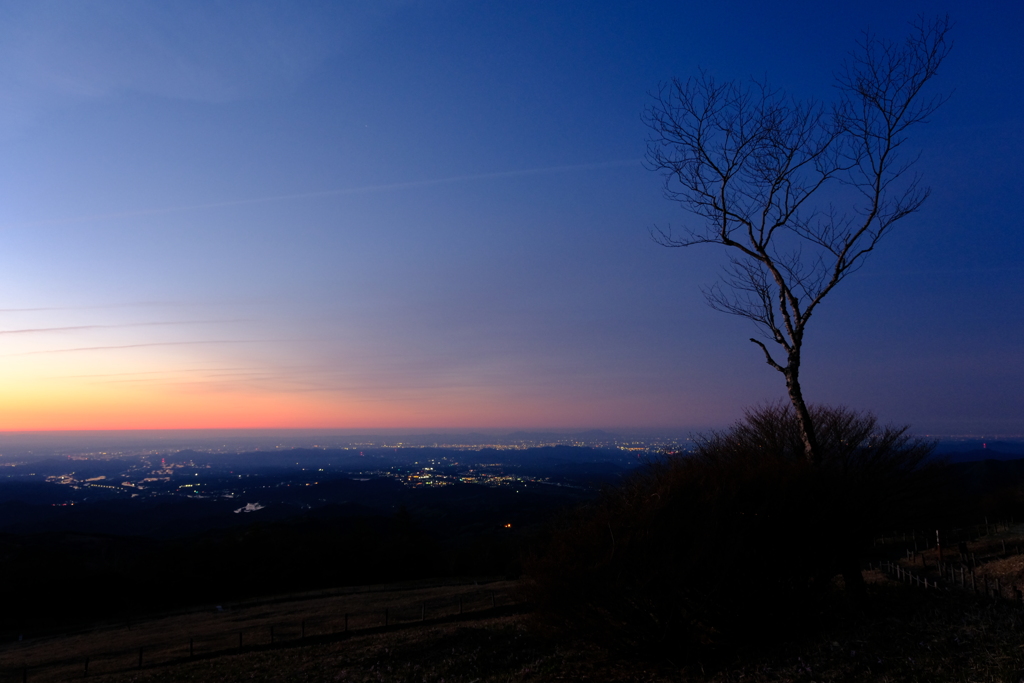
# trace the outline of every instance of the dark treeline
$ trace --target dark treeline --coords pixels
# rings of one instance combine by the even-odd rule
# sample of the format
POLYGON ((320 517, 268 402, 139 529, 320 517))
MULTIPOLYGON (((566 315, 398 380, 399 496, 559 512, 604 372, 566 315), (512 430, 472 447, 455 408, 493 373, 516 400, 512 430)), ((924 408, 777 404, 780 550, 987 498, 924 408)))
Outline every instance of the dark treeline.
POLYGON ((1004 459, 1010 456, 997 452, 987 451, 988 459, 977 458, 967 462, 956 462, 948 465, 950 481, 956 492, 958 519, 975 524, 983 518, 1024 521, 1024 458, 1004 459))
POLYGON ((798 422, 789 406, 774 405, 752 411, 731 429, 705 436, 691 453, 658 460, 565 517, 525 564, 531 592, 547 624, 558 632, 584 636, 624 653, 642 652, 674 661, 712 661, 756 644, 762 646, 826 628, 863 610, 866 592, 862 563, 887 551, 873 542, 898 530, 934 531, 976 524, 987 515, 1021 519, 1024 512, 1024 461, 950 463, 933 455, 934 443, 909 437, 904 429, 879 425, 873 416, 841 408, 815 407, 813 413, 823 456, 820 464, 806 461, 798 422))
MULTIPOLYGON (((406 489, 391 481, 349 482, 375 501, 375 505, 351 503, 326 505, 275 518, 232 513, 222 501, 104 501, 75 508, 83 529, 0 535, 0 602, 0 637, 8 638, 105 619, 129 619, 157 610, 223 602, 257 596, 343 586, 442 577, 518 575, 523 548, 549 518, 562 509, 591 495, 578 489, 547 487, 523 491, 459 484, 431 489, 406 489), (134 517, 148 534, 111 534, 94 531, 106 521, 110 527, 124 528, 126 517, 134 517), (188 534, 168 534, 165 524, 190 526, 207 530, 188 534), (211 519, 231 521, 233 526, 212 529, 211 519)), ((26 503, 4 503, 4 514, 26 503)))
POLYGON ((88 460, 40 459, 9 468, 0 491, 0 638, 92 620, 129 618, 147 611, 328 587, 439 577, 517 574, 523 544, 559 510, 597 494, 594 487, 616 481, 637 459, 621 451, 558 446, 511 451, 462 451, 440 448, 342 450, 302 449, 225 454, 184 451, 162 455, 88 460), (472 471, 520 476, 502 487, 457 483, 460 475, 472 471), (429 464, 433 473, 446 476, 445 485, 409 488, 400 481, 408 473, 419 473, 429 464), (103 485, 71 486, 45 481, 45 477, 69 475, 103 485), (148 480, 140 496, 133 484, 156 469, 164 468, 161 480, 148 480))

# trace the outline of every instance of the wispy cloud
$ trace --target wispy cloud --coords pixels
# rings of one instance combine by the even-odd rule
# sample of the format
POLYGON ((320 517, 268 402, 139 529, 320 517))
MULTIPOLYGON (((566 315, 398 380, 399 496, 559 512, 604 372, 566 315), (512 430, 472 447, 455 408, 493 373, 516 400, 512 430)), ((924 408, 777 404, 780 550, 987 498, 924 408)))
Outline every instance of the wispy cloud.
POLYGON ((25 334, 76 331, 99 329, 112 329, 145 327, 164 326, 210 324, 221 324, 235 322, 244 322, 239 320, 209 320, 205 321, 173 321, 115 324, 100 324, 60 327, 34 328, 7 330, 0 330, 0 335, 25 334))
POLYGON ((642 160, 637 158, 594 163, 552 166, 529 169, 460 175, 434 179, 372 185, 242 199, 120 212, 115 212, 13 224, 4 227, 9 229, 16 228, 37 227, 103 220, 126 218, 219 208, 286 201, 399 190, 473 181, 595 170, 639 165, 642 160))
POLYGON ((130 302, 84 306, 63 306, 41 307, 7 308, 0 308, 0 314, 7 313, 46 312, 67 311, 102 310, 132 308, 171 307, 190 307, 216 305, 218 304, 175 301, 141 301, 137 302, 130 302))
POLYGON ((128 372, 106 373, 72 374, 63 376, 72 379, 99 379, 103 380, 115 378, 153 376, 184 375, 192 373, 228 372, 247 373, 262 371, 260 367, 228 367, 224 368, 183 368, 171 371, 167 370, 133 371, 128 372))
POLYGON ((185 341, 157 342, 121 345, 81 347, 32 351, 5 355, 4 357, 11 357, 35 355, 83 352, 127 349, 149 347, 204 345, 246 344, 261 343, 271 343, 295 340, 203 340, 199 341, 185 341))

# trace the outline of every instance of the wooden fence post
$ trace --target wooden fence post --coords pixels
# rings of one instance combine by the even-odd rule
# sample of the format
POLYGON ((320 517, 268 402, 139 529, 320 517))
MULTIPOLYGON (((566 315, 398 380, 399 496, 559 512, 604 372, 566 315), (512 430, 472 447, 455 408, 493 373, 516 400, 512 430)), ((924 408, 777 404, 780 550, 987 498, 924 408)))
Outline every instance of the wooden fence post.
POLYGON ((274 644, 274 626, 272 623, 270 626, 270 645, 274 644))
POLYGON ((305 621, 304 618, 301 622, 300 628, 301 632, 301 639, 305 639, 305 621))
POLYGON ((238 648, 242 650, 243 644, 243 632, 239 630, 238 635, 238 648))
POLYGON ((459 615, 463 615, 463 600, 461 596, 459 598, 459 615))
POLYGON ((349 627, 349 614, 345 612, 344 617, 344 632, 348 633, 349 627))
POLYGON ((189 642, 189 656, 190 658, 194 656, 194 639, 190 637, 189 642))
POLYGON ((384 611, 384 624, 385 628, 388 627, 389 623, 389 612, 387 608, 384 611))
POLYGON ((138 659, 138 668, 142 669, 143 663, 143 647, 140 646, 139 650, 138 659))
POLYGON ((426 620, 425 619, 425 603, 421 603, 421 622, 426 620))
POLYGON ((83 677, 87 677, 88 675, 89 661, 89 657, 86 657, 85 660, 84 666, 83 677))

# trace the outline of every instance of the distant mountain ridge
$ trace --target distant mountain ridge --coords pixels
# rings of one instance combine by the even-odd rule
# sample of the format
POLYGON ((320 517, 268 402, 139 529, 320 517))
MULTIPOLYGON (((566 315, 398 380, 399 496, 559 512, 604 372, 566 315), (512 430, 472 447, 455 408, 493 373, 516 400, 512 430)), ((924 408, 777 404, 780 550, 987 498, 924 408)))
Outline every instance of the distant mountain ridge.
POLYGON ((972 461, 989 459, 1000 460, 1019 458, 1024 457, 1024 442, 1000 440, 970 439, 971 440, 939 441, 936 446, 935 453, 940 456, 954 462, 972 461))

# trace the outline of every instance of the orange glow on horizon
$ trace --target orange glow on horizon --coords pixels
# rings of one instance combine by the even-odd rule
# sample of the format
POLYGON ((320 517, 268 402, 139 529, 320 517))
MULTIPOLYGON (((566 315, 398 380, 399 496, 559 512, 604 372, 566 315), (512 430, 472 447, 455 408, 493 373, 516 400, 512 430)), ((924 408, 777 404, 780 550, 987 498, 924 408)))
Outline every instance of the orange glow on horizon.
MULTIPOLYGON (((350 388, 319 389, 307 376, 296 377, 283 373, 233 375, 225 363, 203 365, 191 358, 175 367, 174 358, 151 357, 152 352, 138 359, 121 354, 92 359, 86 364, 71 356, 34 356, 11 364, 0 390, 0 432, 59 431, 237 429, 536 429, 640 427, 659 427, 676 423, 681 411, 677 402, 663 399, 654 392, 624 405, 623 396, 611 391, 595 392, 582 385, 500 386, 471 381, 461 387, 445 377, 437 386, 405 384, 391 376, 378 385, 371 379, 350 383, 350 388)), ((705 403, 687 414, 699 420, 716 407, 705 403)))
POLYGON ((242 390, 184 391, 146 384, 133 386, 12 388, 0 393, 0 432, 27 431, 210 429, 305 429, 438 428, 442 426, 465 428, 496 428, 592 426, 622 416, 597 402, 569 406, 553 397, 500 396, 484 391, 461 391, 443 395, 421 394, 364 399, 327 392, 246 391, 242 390))

